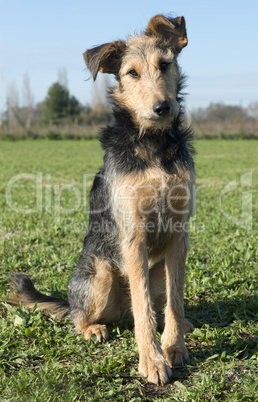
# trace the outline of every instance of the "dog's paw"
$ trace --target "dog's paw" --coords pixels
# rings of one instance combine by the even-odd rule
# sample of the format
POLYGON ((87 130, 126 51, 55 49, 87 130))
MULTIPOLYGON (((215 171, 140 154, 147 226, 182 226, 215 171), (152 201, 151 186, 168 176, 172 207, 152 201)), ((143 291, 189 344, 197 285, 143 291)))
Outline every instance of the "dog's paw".
POLYGON ((188 359, 188 353, 187 349, 185 345, 179 345, 181 346, 175 345, 174 345, 167 347, 163 347, 164 356, 166 359, 170 367, 175 367, 182 366, 184 365, 184 361, 188 359))
POLYGON ((184 332, 186 333, 193 332, 194 328, 194 326, 191 322, 186 319, 184 319, 184 332))
POLYGON ((146 378, 148 382, 153 383, 157 385, 163 385, 167 383, 171 380, 172 376, 172 371, 167 362, 161 354, 158 354, 154 359, 150 356, 147 355, 143 356, 140 355, 139 368, 139 374, 146 378))
POLYGON ((99 342, 103 342, 107 340, 108 338, 108 331, 106 325, 94 324, 93 325, 89 325, 85 331, 84 332, 84 339, 87 340, 91 339, 92 334, 95 334, 99 342))

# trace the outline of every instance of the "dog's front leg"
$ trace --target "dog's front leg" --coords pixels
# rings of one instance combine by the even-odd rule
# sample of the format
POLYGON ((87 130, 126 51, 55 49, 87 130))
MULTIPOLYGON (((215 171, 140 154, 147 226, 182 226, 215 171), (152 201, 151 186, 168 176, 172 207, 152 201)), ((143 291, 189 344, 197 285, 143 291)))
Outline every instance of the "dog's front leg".
POLYGON ((175 236, 172 246, 168 248, 165 257, 166 285, 167 303, 165 309, 165 327, 162 336, 162 348, 165 356, 170 366, 181 366, 188 357, 188 353, 185 344, 184 337, 186 322, 184 315, 184 298, 183 294, 186 256, 188 247, 188 237, 186 233, 175 236))
POLYGON ((157 384, 163 384, 168 383, 172 375, 172 372, 165 359, 156 337, 156 324, 155 315, 151 305, 149 286, 149 276, 147 254, 147 250, 144 241, 138 242, 134 238, 134 241, 124 243, 123 251, 124 261, 128 271, 131 296, 132 305, 135 327, 135 336, 139 351, 139 373, 148 379, 148 381, 157 384))

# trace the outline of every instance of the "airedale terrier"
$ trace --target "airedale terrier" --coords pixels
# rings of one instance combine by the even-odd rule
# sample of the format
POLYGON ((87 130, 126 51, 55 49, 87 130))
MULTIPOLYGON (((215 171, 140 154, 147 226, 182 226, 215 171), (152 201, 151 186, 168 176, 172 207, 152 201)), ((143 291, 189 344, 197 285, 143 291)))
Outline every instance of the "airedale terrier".
POLYGON ((144 33, 129 37, 127 41, 116 41, 92 48, 84 53, 84 60, 95 81, 98 72, 114 74, 117 82, 110 93, 113 107, 113 119, 102 132, 101 142, 105 151, 104 164, 95 178, 90 196, 89 224, 85 237, 83 250, 76 269, 68 285, 68 301, 44 295, 36 290, 28 277, 22 274, 13 275, 13 284, 18 294, 10 299, 15 305, 20 301, 30 309, 37 301, 37 308, 46 310, 60 318, 65 316, 71 318, 77 331, 83 332, 85 339, 89 339, 95 333, 99 342, 108 339, 107 323, 134 318, 135 336, 139 351, 139 373, 155 384, 166 384, 172 377, 171 367, 181 365, 188 356, 183 334, 193 327, 185 318, 183 295, 186 256, 189 244, 187 225, 194 208, 195 198, 194 189, 195 176, 193 159, 194 149, 191 144, 192 131, 184 125, 184 112, 182 104, 182 91, 184 79, 177 62, 177 56, 188 43, 184 17, 168 18, 158 14, 150 20, 144 33), (156 337, 157 321, 163 330, 161 348, 156 337), (157 312, 164 310, 164 320, 157 312))

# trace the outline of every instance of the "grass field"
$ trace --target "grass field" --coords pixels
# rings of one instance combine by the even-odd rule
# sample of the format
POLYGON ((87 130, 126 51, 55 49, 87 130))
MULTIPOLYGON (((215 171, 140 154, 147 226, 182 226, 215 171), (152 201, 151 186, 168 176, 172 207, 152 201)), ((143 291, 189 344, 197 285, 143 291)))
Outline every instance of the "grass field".
POLYGON ((257 296, 258 200, 258 142, 254 140, 202 140, 195 142, 198 153, 196 160, 197 182, 197 211, 190 223, 191 250, 188 257, 185 291, 186 316, 195 326, 194 332, 185 336, 190 358, 183 369, 175 369, 172 383, 160 388, 147 383, 137 375, 138 352, 134 339, 132 326, 128 324, 113 325, 110 329, 110 340, 101 345, 95 339, 85 342, 80 334, 75 334, 69 321, 58 322, 40 313, 30 312, 21 307, 17 311, 6 303, 8 293, 9 275, 14 272, 25 272, 33 279, 40 290, 49 294, 66 297, 67 285, 79 256, 87 223, 88 195, 93 176, 102 163, 102 152, 97 141, 69 141, 27 140, 14 142, 0 141, 0 221, 0 261, 1 265, 0 288, 2 302, 0 306, 0 401, 7 401, 187 401, 257 401, 258 387, 257 364, 257 321, 258 301, 257 296))

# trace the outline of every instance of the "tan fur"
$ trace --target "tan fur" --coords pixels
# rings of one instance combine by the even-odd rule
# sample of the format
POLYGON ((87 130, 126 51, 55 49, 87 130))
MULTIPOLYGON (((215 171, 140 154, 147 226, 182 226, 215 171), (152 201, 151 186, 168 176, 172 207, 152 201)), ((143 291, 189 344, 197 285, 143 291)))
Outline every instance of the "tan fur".
POLYGON ((194 208, 193 202, 194 182, 194 176, 183 170, 178 170, 177 174, 173 175, 167 175, 158 168, 152 168, 140 174, 132 174, 118 178, 113 188, 113 209, 118 221, 120 225, 121 241, 129 241, 141 232, 149 232, 146 241, 149 254, 149 269, 156 262, 165 256, 166 245, 171 242, 171 237, 167 234, 162 238, 157 239, 158 225, 164 223, 160 215, 160 211, 171 218, 171 223, 183 225, 188 219, 194 208), (158 209, 159 213, 155 213, 158 209))
POLYGON ((157 45, 157 39, 152 37, 147 37, 144 35, 129 38, 127 45, 127 52, 123 58, 120 73, 121 78, 119 83, 114 90, 114 97, 118 103, 128 109, 133 115, 135 123, 139 126, 142 133, 148 128, 152 127, 163 128, 169 125, 176 118, 179 111, 179 106, 176 100, 176 91, 180 76, 175 54, 168 48, 161 49, 157 45), (161 120, 156 119, 155 113, 153 111, 153 106, 157 101, 168 100, 173 110, 173 114, 171 114, 165 119, 161 120), (169 63, 167 74, 162 74, 159 67, 161 61, 165 61, 169 63), (132 69, 136 71, 141 79, 133 79, 127 74, 132 69), (142 50, 143 45, 146 50, 144 55, 142 50))
POLYGON ((184 286, 185 262, 188 246, 188 237, 185 233, 179 235, 175 235, 171 247, 167 248, 165 259, 166 281, 167 303, 165 310, 165 327, 162 336, 162 348, 167 361, 172 366, 181 365, 183 360, 188 358, 188 353, 185 345, 184 338, 185 327, 184 310, 183 288, 184 286))
POLYGON ((21 304, 28 309, 32 309, 36 307, 36 311, 43 311, 53 317, 55 317, 60 320, 67 316, 68 310, 68 305, 64 306, 59 303, 55 303, 48 301, 43 301, 37 302, 37 306, 35 306, 35 301, 29 292, 24 293, 20 293, 17 287, 17 279, 13 276, 11 285, 13 293, 9 294, 8 302, 17 308, 20 302, 21 304))
MULTIPOLYGON (((63 319, 67 314, 67 308, 59 306, 50 302, 42 302, 37 304, 36 312, 37 311, 43 311, 47 313, 54 318, 54 317, 58 319, 59 320, 63 319)), ((21 303, 24 307, 28 309, 32 309, 35 308, 35 302, 30 302, 25 296, 18 294, 11 294, 8 298, 8 303, 12 304, 13 306, 18 307, 19 303, 21 303)))
POLYGON ((185 25, 185 21, 184 17, 178 17, 172 20, 173 22, 167 19, 162 15, 157 15, 151 19, 146 30, 147 35, 154 35, 163 39, 166 38, 168 42, 168 47, 172 45, 179 54, 182 48, 186 46, 188 42, 185 25))
MULTIPOLYGON (((162 210, 161 203, 164 202, 164 215, 169 216, 176 222, 182 223, 187 222, 193 208, 193 189, 194 175, 184 170, 179 170, 173 175, 167 175, 157 167, 153 167, 143 173, 131 174, 117 178, 114 187, 113 202, 113 209, 120 226, 123 260, 123 267, 128 275, 131 293, 133 314, 135 322, 135 334, 140 356, 139 372, 151 382, 158 382, 165 383, 171 376, 171 371, 166 362, 171 366, 181 365, 183 361, 188 356, 184 341, 184 332, 192 327, 184 317, 183 297, 184 265, 188 243, 187 235, 167 233, 157 239, 159 214, 156 210, 162 210), (165 327, 163 337, 163 350, 166 361, 162 356, 155 336, 156 328, 156 320, 150 296, 158 308, 162 305, 161 294, 161 285, 155 286, 155 278, 158 274, 162 276, 162 262, 156 264, 152 277, 152 282, 149 281, 149 268, 151 272, 154 264, 165 256, 167 299, 167 306, 165 310, 165 327), (155 229, 153 233, 148 233, 148 225, 151 221, 155 229)), ((160 327, 162 324, 160 318, 159 320, 160 327)))
POLYGON ((140 234, 132 243, 123 242, 123 254, 124 262, 128 268, 128 273, 131 295, 133 313, 135 325, 135 336, 139 351, 139 373, 148 378, 150 382, 159 383, 157 382, 165 383, 171 376, 171 371, 163 356, 159 345, 156 338, 156 325, 155 314, 151 306, 148 276, 148 259, 145 245, 143 235, 140 234))
MULTIPOLYGON (((156 312, 160 312, 163 311, 166 304, 167 297, 166 296, 166 280, 165 263, 165 259, 164 258, 149 269, 149 282, 151 299, 153 304, 153 307, 156 312)), ((163 332, 165 325, 164 314, 157 314, 156 317, 157 327, 159 332, 163 332)), ((194 328, 192 324, 188 320, 184 318, 184 333, 192 332, 194 328)))
POLYGON ((89 326, 90 326, 99 322, 108 322, 117 321, 120 319, 121 315, 119 308, 117 308, 118 303, 117 296, 118 279, 109 264, 105 261, 95 257, 95 269, 96 271, 91 288, 92 294, 90 298, 91 304, 88 308, 88 313, 86 318, 79 313, 78 316, 72 317, 75 324, 75 329, 79 331, 84 332, 86 337, 89 332, 89 326))

